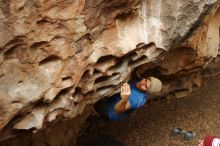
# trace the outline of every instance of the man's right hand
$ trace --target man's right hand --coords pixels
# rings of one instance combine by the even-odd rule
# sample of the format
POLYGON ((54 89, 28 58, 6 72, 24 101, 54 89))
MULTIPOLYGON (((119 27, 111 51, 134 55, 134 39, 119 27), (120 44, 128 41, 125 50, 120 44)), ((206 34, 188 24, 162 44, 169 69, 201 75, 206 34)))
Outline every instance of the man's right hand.
POLYGON ((122 100, 126 100, 127 101, 128 100, 131 93, 129 84, 128 83, 124 83, 121 87, 121 93, 120 91, 121 98, 122 100))

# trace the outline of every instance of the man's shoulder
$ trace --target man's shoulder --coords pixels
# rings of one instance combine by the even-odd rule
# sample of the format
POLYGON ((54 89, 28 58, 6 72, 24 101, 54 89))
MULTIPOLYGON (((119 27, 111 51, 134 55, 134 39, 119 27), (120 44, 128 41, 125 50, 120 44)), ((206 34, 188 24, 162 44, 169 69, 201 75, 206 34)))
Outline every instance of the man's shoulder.
POLYGON ((136 109, 143 105, 144 105, 147 100, 148 96, 146 92, 135 91, 134 90, 132 94, 131 92, 130 100, 129 101, 131 105, 131 107, 135 108, 136 109))

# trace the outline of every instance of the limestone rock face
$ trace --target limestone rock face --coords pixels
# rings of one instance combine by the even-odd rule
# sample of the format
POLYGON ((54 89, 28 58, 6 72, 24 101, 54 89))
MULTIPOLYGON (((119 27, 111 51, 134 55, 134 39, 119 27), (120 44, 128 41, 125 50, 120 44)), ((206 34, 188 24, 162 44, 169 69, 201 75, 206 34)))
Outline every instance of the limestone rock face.
MULTIPOLYGON (((220 17, 219 0, 169 0, 165 1, 159 0, 59 0, 54 1, 40 0, 24 0, 12 1, 0 0, 0 106, 0 141, 13 137, 25 130, 35 132, 48 126, 51 122, 74 118, 77 126, 77 115, 81 114, 87 105, 91 105, 101 98, 107 97, 119 92, 120 85, 130 79, 132 75, 141 76, 153 75, 159 77, 164 83, 164 87, 159 96, 169 96, 180 97, 185 96, 195 88, 200 86, 203 77, 219 73, 220 64, 219 37, 220 25, 220 17)), ((75 126, 74 131, 80 127, 75 126)))

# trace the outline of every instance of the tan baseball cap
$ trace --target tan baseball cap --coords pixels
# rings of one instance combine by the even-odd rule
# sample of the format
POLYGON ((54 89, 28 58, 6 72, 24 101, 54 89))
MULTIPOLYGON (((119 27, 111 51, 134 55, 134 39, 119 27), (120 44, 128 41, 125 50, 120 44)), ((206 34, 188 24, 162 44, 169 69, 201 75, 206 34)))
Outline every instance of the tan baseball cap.
POLYGON ((151 80, 151 83, 147 91, 150 93, 156 93, 161 91, 162 87, 162 82, 158 79, 154 77, 149 77, 147 78, 151 80))

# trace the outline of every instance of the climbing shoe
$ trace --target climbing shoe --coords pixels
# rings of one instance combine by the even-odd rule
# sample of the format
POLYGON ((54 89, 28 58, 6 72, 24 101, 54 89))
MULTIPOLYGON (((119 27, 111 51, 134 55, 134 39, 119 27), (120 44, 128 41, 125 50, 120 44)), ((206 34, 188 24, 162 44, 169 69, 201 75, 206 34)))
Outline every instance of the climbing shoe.
POLYGON ((184 131, 180 128, 174 128, 173 130, 172 128, 171 135, 172 136, 181 135, 183 132, 184 131))
POLYGON ((183 134, 185 140, 193 140, 191 139, 195 138, 196 134, 194 132, 190 131, 186 132, 183 134))

